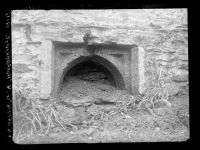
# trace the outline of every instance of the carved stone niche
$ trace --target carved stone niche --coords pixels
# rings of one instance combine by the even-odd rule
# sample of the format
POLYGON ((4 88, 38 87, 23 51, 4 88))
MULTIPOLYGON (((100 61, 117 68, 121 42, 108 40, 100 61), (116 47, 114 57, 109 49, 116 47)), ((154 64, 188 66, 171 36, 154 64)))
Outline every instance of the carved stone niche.
POLYGON ((132 94, 137 94, 138 92, 143 93, 144 76, 143 59, 144 53, 143 49, 135 45, 122 45, 113 43, 105 44, 94 44, 85 46, 85 43, 74 43, 68 42, 52 41, 51 59, 51 69, 50 74, 47 78, 51 77, 51 87, 49 93, 47 90, 46 92, 53 96, 56 96, 63 82, 64 77, 69 70, 77 65, 86 61, 90 61, 100 65, 111 73, 115 81, 117 88, 124 89, 128 91, 132 94))

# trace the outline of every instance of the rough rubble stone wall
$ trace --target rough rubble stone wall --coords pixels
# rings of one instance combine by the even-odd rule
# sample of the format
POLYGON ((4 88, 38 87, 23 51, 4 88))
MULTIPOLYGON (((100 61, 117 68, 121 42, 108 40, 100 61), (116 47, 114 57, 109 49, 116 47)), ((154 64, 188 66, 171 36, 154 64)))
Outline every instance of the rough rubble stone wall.
POLYGON ((132 10, 48 10, 16 10, 12 11, 12 48, 13 80, 21 84, 25 88, 29 88, 31 92, 32 96, 40 96, 41 87, 41 73, 45 72, 45 68, 48 66, 46 60, 42 55, 46 40, 54 40, 70 42, 83 42, 82 38, 86 32, 91 31, 92 35, 96 36, 95 42, 98 43, 111 42, 115 42, 119 44, 135 44, 143 48, 145 52, 145 58, 144 62, 145 66, 145 81, 146 83, 151 76, 151 70, 149 66, 150 59, 155 59, 158 64, 158 67, 167 72, 170 76, 169 86, 173 85, 176 89, 173 89, 171 94, 176 94, 179 90, 187 91, 188 87, 188 39, 187 16, 187 9, 136 9, 132 10))

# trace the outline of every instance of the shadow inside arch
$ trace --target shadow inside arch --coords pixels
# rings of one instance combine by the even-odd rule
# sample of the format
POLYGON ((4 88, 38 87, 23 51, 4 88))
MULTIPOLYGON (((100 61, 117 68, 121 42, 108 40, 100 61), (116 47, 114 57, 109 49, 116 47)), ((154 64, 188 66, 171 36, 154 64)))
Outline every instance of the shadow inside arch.
POLYGON ((113 78, 114 82, 114 86, 120 89, 125 89, 125 85, 124 82, 123 77, 119 71, 114 64, 113 64, 108 60, 100 56, 95 55, 93 56, 82 56, 78 58, 77 58, 69 63, 68 64, 66 68, 64 70, 60 78, 59 84, 58 89, 59 87, 58 91, 60 90, 61 86, 64 81, 64 78, 67 73, 72 69, 78 65, 85 62, 90 62, 100 66, 100 67, 105 69, 106 71, 110 73, 113 78))

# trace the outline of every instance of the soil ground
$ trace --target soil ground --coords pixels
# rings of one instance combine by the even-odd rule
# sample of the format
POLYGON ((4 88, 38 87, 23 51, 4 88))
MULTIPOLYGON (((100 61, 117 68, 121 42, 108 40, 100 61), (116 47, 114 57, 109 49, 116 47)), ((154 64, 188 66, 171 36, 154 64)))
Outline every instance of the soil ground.
POLYGON ((84 143, 115 142, 149 142, 172 141, 184 141, 189 139, 189 99, 188 95, 179 95, 168 100, 172 105, 169 107, 163 104, 155 106, 154 111, 155 115, 153 115, 148 111, 144 109, 137 110, 135 109, 130 109, 126 111, 120 111, 116 105, 118 102, 129 99, 131 95, 126 92, 127 91, 117 89, 114 87, 107 81, 103 79, 96 80, 84 79, 79 76, 75 77, 69 77, 65 84, 64 84, 57 100, 58 102, 85 103, 90 103, 90 105, 82 107, 66 108, 65 112, 62 116, 67 120, 74 123, 73 127, 66 130, 57 125, 51 126, 48 135, 44 136, 38 135, 36 134, 19 142, 20 144, 59 143, 84 143), (95 104, 94 101, 100 101, 105 100, 111 102, 115 102, 115 104, 95 104), (103 115, 99 115, 101 111, 103 115))

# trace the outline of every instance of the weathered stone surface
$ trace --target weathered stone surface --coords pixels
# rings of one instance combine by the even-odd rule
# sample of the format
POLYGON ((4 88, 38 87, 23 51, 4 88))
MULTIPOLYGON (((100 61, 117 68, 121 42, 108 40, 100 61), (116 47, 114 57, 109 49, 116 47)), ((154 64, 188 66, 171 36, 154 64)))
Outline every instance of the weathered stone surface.
POLYGON ((171 79, 176 82, 187 82, 188 81, 188 77, 186 76, 182 76, 178 75, 180 76, 176 75, 178 76, 173 76, 171 79))
POLYGON ((176 84, 172 83, 168 83, 167 85, 166 83, 166 89, 168 92, 168 96, 174 96, 178 95, 180 91, 180 87, 176 84))
POLYGON ((64 121, 70 122, 74 120, 75 110, 72 108, 65 107, 61 106, 57 106, 57 108, 59 112, 61 119, 66 120, 64 121))
POLYGON ((12 67, 13 73, 23 73, 32 72, 32 68, 31 70, 28 66, 29 65, 23 64, 17 63, 19 64, 13 64, 12 67))
POLYGON ((71 102, 73 106, 86 106, 91 105, 94 101, 94 99, 92 97, 88 96, 84 97, 83 99, 76 101, 78 100, 72 100, 71 102))
MULTIPOLYGON (((12 11, 12 48, 13 64, 21 63, 22 64, 29 64, 28 66, 32 71, 25 74, 19 71, 18 75, 22 77, 20 81, 30 80, 33 78, 38 79, 37 86, 26 86, 32 88, 32 92, 38 93, 39 89, 40 96, 44 98, 49 97, 52 87, 50 74, 51 74, 50 68, 52 67, 51 60, 51 51, 53 48, 51 44, 52 40, 56 41, 71 42, 83 42, 83 36, 89 32, 95 37, 93 42, 101 44, 102 43, 133 44, 143 48, 144 52, 143 62, 139 62, 139 66, 144 66, 146 72, 151 71, 144 62, 150 58, 157 59, 157 63, 159 63, 159 67, 172 74, 173 76, 172 81, 177 83, 177 86, 183 82, 189 81, 187 77, 188 71, 188 49, 187 10, 185 9, 135 9, 133 10, 48 10, 16 10, 12 11)), ((151 74, 145 73, 145 76, 141 77, 139 82, 143 85, 151 74)), ((140 87, 141 93, 146 87, 140 87)), ((123 61, 121 57, 119 61, 123 61)), ((142 74, 140 71, 140 77, 142 74)), ((139 55, 142 57, 143 54, 139 55)))

